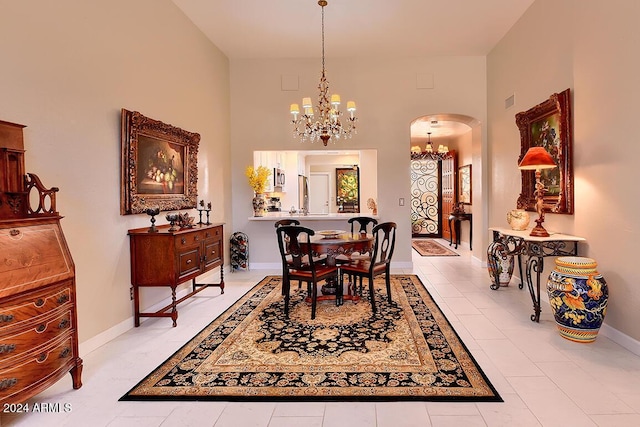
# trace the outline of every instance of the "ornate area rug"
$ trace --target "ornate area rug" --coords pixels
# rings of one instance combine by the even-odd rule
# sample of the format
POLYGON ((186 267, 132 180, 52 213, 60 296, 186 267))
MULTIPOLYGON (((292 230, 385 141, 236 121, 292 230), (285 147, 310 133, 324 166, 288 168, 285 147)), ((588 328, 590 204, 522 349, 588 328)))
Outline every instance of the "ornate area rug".
POLYGON ((284 319, 280 276, 268 276, 128 392, 121 400, 283 400, 292 401, 347 400, 498 401, 502 400, 416 275, 392 275, 392 305, 387 302, 384 278, 375 281, 378 314, 372 315, 367 293, 359 302, 347 301, 341 306, 336 306, 334 301, 319 301, 316 319, 310 320, 310 304, 304 301, 307 293, 292 286, 290 319, 284 319))
POLYGON ((459 254, 449 249, 437 242, 432 240, 420 239, 412 239, 412 247, 422 256, 459 256, 459 254))

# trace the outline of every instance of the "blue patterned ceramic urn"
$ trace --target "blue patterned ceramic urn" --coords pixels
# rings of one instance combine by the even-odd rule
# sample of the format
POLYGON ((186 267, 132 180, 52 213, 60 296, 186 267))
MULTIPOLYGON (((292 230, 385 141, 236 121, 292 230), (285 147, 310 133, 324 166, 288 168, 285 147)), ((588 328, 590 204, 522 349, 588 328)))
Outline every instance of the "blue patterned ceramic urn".
POLYGON ((608 287, 603 277, 596 270, 597 264, 594 259, 582 257, 558 257, 556 261, 556 266, 549 276, 547 284, 547 290, 551 307, 554 313, 555 320, 561 336, 572 341, 583 343, 594 342, 605 317, 608 298, 608 287))

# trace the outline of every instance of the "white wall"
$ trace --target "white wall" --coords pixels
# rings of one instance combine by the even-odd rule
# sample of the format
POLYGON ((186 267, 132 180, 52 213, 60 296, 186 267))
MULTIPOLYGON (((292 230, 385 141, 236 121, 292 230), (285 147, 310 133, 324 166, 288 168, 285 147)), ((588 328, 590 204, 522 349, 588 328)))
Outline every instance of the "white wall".
MULTIPOLYGON (((637 165, 640 149, 637 139, 636 121, 640 86, 637 82, 640 74, 640 32, 636 29, 640 14, 640 2, 625 0, 598 1, 594 0, 537 0, 488 57, 488 97, 490 168, 490 225, 506 226, 505 213, 514 206, 520 190, 520 174, 516 165, 520 149, 519 134, 514 117, 517 112, 525 111, 548 98, 551 94, 568 88, 572 89, 575 193, 575 215, 548 214, 545 220, 545 228, 585 237, 588 242, 580 247, 581 255, 595 258, 609 286, 610 298, 605 324, 636 340, 640 340, 640 274, 635 267, 640 229, 638 218, 640 203, 635 186, 640 179, 640 170, 637 165), (516 106, 505 110, 504 99, 515 93, 516 106)), ((554 262, 550 260, 545 265, 545 279, 554 262)))
MULTIPOLYGON (((382 221, 396 221, 399 227, 394 262, 411 263, 409 208, 410 193, 409 163, 410 123, 419 116, 439 113, 464 114, 486 123, 486 78, 484 57, 439 57, 396 60, 372 59, 327 59, 326 68, 331 91, 339 93, 343 99, 354 99, 358 106, 358 135, 326 148, 377 149, 378 165, 377 187, 379 214, 382 221), (418 73, 431 73, 434 77, 434 89, 416 89, 416 78, 418 73), (405 199, 405 206, 401 207, 397 201, 401 197, 405 199)), ((244 168, 253 162, 252 150, 323 148, 321 144, 301 143, 292 137, 288 106, 306 96, 317 98, 317 89, 321 68, 320 57, 308 60, 231 60, 231 113, 233 177, 233 229, 243 231, 249 235, 251 259, 253 263, 278 263, 278 255, 272 223, 249 221, 252 194, 243 174, 244 168), (281 91, 281 75, 299 75, 299 91, 281 91)), ((328 227, 337 228, 335 223, 328 227)))
MULTIPOLYGON (((470 127, 469 131, 459 136, 450 144, 450 148, 456 148, 458 159, 458 167, 467 165, 471 165, 472 175, 474 170, 473 159, 473 135, 470 127)), ((467 221, 461 221, 461 234, 460 238, 462 243, 466 245, 469 244, 471 224, 467 221)), ((465 212, 471 213, 478 212, 481 216, 483 211, 481 205, 474 209, 473 198, 472 203, 464 206, 465 212)), ((481 184, 480 182, 473 182, 473 176, 472 179, 472 197, 474 192, 481 184)), ((477 240, 476 245, 477 250, 483 245, 477 240)), ((481 166, 478 163, 475 167, 481 166)))
MULTIPOLYGON (((96 2, 80 0, 49 1, 0 1, 0 51, 3 57, 0 72, 0 119, 25 125, 26 168, 40 177, 45 185, 59 187, 58 209, 63 216, 62 224, 76 267, 80 342, 84 341, 130 318, 133 312, 129 296, 130 280, 128 229, 150 225, 146 215, 120 216, 120 108, 139 111, 146 116, 201 134, 198 181, 199 197, 213 203, 213 221, 227 221, 230 215, 229 152, 229 73, 227 58, 204 37, 170 0, 115 0, 96 2)), ((142 291, 143 305, 148 306, 169 295, 167 288, 142 291)))

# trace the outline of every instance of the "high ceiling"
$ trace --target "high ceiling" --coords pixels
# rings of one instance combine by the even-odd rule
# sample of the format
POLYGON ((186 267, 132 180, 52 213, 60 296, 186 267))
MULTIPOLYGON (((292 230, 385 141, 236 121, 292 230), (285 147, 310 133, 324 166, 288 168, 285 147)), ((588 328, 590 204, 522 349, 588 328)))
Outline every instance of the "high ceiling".
MULTIPOLYGON (((329 0, 325 10, 325 41, 327 57, 401 57, 443 55, 486 55, 522 15, 534 0, 329 0)), ((321 9, 316 0, 172 0, 198 28, 231 59, 246 58, 306 58, 319 57, 321 52, 321 9)))
MULTIPOLYGON (((535 0, 329 0, 325 10, 325 49, 327 58, 348 57, 413 57, 463 55, 486 56, 535 0)), ((172 0, 201 31, 232 60, 251 58, 271 59, 276 58, 319 58, 321 54, 321 8, 316 0, 172 0)), ((412 139, 425 138, 428 130, 435 141, 440 137, 454 137, 469 130, 468 126, 454 118, 438 117, 440 124, 437 128, 429 124, 435 117, 424 117, 412 125, 412 139)))

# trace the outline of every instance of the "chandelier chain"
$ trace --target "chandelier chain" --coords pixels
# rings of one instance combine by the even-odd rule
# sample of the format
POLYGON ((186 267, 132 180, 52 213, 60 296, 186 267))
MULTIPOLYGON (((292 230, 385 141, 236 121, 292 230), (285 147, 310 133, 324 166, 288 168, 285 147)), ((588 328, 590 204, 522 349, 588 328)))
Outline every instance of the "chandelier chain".
POLYGON ((324 5, 321 5, 322 14, 321 27, 322 33, 321 31, 322 51, 322 66, 323 76, 325 72, 325 32, 324 27, 325 29, 324 20, 324 5))

